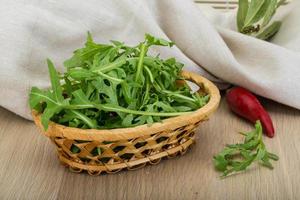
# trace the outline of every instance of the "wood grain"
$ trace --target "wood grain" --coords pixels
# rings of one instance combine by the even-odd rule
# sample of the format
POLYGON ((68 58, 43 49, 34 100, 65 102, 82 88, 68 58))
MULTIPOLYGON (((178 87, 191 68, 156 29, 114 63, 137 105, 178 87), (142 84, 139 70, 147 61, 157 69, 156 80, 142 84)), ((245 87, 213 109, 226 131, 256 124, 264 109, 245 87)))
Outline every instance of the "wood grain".
POLYGON ((210 120, 199 127, 197 135, 197 142, 186 155, 162 162, 156 166, 149 166, 137 171, 124 171, 118 174, 93 177, 86 174, 73 174, 60 165, 55 153, 55 148, 45 136, 41 135, 32 122, 22 119, 0 107, 0 199, 113 199, 161 199, 165 200, 172 199, 300 199, 299 187, 300 181, 299 171, 300 167, 300 111, 269 101, 264 102, 275 123, 277 134, 274 139, 265 138, 266 146, 273 152, 279 155, 280 161, 275 164, 275 169, 271 171, 265 168, 255 166, 245 173, 229 177, 223 180, 218 179, 218 174, 213 168, 211 159, 213 155, 223 148, 224 144, 240 141, 241 137, 236 131, 252 129, 251 125, 239 119, 229 112, 223 99, 220 107, 210 120))

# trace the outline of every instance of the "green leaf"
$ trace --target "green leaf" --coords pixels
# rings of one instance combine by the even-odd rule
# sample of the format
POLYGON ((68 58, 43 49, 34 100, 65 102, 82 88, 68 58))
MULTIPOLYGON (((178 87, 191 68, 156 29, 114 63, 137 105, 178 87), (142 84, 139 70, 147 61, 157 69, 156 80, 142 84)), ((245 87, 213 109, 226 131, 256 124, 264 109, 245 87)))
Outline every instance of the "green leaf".
POLYGON ((77 146, 73 145, 72 144, 70 151, 73 153, 79 153, 80 151, 80 150, 77 146))
POLYGON ((266 167, 270 169, 273 169, 273 167, 269 160, 268 156, 266 154, 260 161, 261 164, 266 167))
POLYGON ((193 94, 186 84, 181 85, 177 85, 177 80, 185 80, 179 75, 184 64, 177 62, 175 58, 171 58, 164 60, 158 56, 151 56, 148 52, 149 47, 155 45, 172 47, 173 43, 166 40, 149 35, 145 35, 145 40, 137 45, 130 47, 119 41, 112 41, 112 44, 99 44, 95 43, 90 33, 88 33, 87 40, 84 47, 76 50, 71 58, 64 62, 67 72, 61 75, 58 74, 52 62, 48 60, 48 65, 52 88, 43 90, 33 87, 30 93, 29 103, 31 108, 36 110, 42 114, 42 122, 46 130, 50 120, 68 126, 84 129, 89 128, 108 129, 112 128, 129 127, 148 123, 149 125, 155 122, 159 122, 168 117, 188 114, 197 109, 205 105, 209 100, 209 96, 205 95, 201 96, 197 93, 193 94))
MULTIPOLYGON (((122 83, 123 81, 123 79, 121 79, 114 77, 108 75, 103 73, 100 71, 98 71, 98 74, 103 78, 115 83, 116 84, 122 83)), ((111 70, 110 73, 112 72, 111 70)))
POLYGON ((259 143, 259 141, 257 140, 252 140, 247 143, 243 144, 242 145, 241 143, 240 148, 248 149, 252 149, 256 148, 259 143))
POLYGON ((154 81, 153 75, 150 69, 146 66, 144 66, 144 68, 148 76, 151 83, 155 82, 154 81))
POLYGON ((72 94, 73 89, 71 81, 70 82, 69 78, 65 77, 64 80, 65 80, 65 84, 63 86, 63 90, 67 92, 68 96, 70 97, 72 94))
POLYGON ((260 160, 264 158, 267 153, 265 148, 259 148, 256 156, 256 160, 260 160))
POLYGON ((176 112, 176 109, 175 109, 171 106, 166 103, 159 101, 158 102, 154 102, 156 103, 152 104, 158 108, 161 108, 161 111, 168 112, 176 112))
POLYGON ((247 15, 249 3, 248 4, 248 0, 239 0, 238 10, 237 15, 237 23, 238 29, 241 33, 242 28, 244 27, 244 23, 247 15))
POLYGON ((237 151, 236 149, 232 148, 225 147, 223 150, 224 151, 222 151, 217 155, 221 155, 223 157, 234 155, 237 151))
POLYGON ((249 165, 250 167, 250 165, 253 161, 255 158, 256 157, 252 157, 248 159, 243 162, 239 165, 233 167, 234 171, 241 171, 245 170, 249 165))
POLYGON ((140 52, 137 68, 135 76, 135 82, 139 83, 141 79, 140 77, 143 75, 141 74, 143 66, 144 58, 147 52, 147 45, 145 44, 141 44, 140 51, 140 52))
POLYGON ((132 97, 131 92, 131 88, 132 88, 129 84, 128 85, 126 81, 125 81, 121 83, 122 93, 123 97, 124 95, 124 100, 125 100, 127 104, 131 104, 134 99, 132 97))
POLYGON ((74 119, 75 118, 82 120, 89 128, 93 128, 93 129, 97 128, 97 125, 95 120, 93 120, 86 116, 82 113, 79 111, 74 110, 70 110, 68 111, 74 115, 74 119))
POLYGON ((111 40, 112 43, 116 46, 123 46, 124 44, 125 43, 114 40, 111 40))
POLYGON ((87 39, 86 46, 90 45, 88 44, 92 45, 96 45, 93 40, 91 33, 88 31, 87 34, 87 39))
POLYGON ((48 91, 44 91, 39 89, 36 87, 32 87, 29 97, 29 104, 31 109, 34 109, 39 103, 43 102, 52 101, 53 103, 57 103, 56 102, 52 100, 49 96, 49 92, 48 91))
POLYGON ((101 155, 102 152, 100 147, 97 147, 97 151, 98 155, 101 155))
POLYGON ((268 158, 269 158, 276 161, 279 160, 279 157, 275 154, 268 152, 267 153, 268 158))
POLYGON ((218 156, 214 156, 213 161, 215 167, 218 171, 222 171, 222 172, 226 170, 227 168, 228 163, 227 161, 223 156, 217 155, 218 156))
POLYGON ((174 109, 178 112, 187 112, 192 110, 192 108, 187 106, 173 106, 174 109))
POLYGON ((76 104, 81 105, 86 105, 88 108, 88 106, 92 107, 93 106, 82 90, 83 89, 78 89, 80 90, 77 90, 72 93, 74 97, 74 100, 73 98, 72 103, 76 105, 76 104))
POLYGON ((247 143, 251 140, 254 139, 255 135, 256 135, 256 131, 252 131, 252 132, 247 133, 245 139, 245 143, 247 143))
POLYGON ((223 172, 221 177, 223 178, 233 173, 245 170, 255 161, 262 165, 272 169, 273 167, 268 158, 275 160, 279 157, 274 154, 267 152, 264 144, 262 140, 262 126, 260 122, 261 121, 257 121, 255 125, 255 130, 250 132, 246 134, 243 134, 245 137, 244 143, 240 144, 228 145, 218 154, 213 157, 214 164, 217 170, 223 172))
POLYGON ((62 110, 64 106, 68 105, 69 100, 65 100, 63 96, 62 95, 62 89, 58 75, 52 62, 48 59, 47 62, 50 76, 51 84, 52 87, 51 90, 43 91, 35 87, 31 89, 29 102, 31 108, 35 108, 38 104, 45 103, 46 103, 45 109, 43 111, 41 119, 42 125, 43 125, 45 130, 47 130, 49 121, 54 115, 58 113, 62 110))
POLYGON ((112 104, 95 104, 95 107, 100 109, 101 110, 116 112, 132 114, 137 115, 154 116, 166 117, 182 115, 186 114, 190 114, 190 112, 153 112, 145 111, 133 110, 127 109, 123 107, 112 104))
POLYGON ((138 60, 134 58, 135 59, 131 58, 133 59, 123 59, 119 60, 109 63, 106 64, 101 66, 98 65, 92 68, 92 72, 98 73, 99 71, 103 73, 105 73, 120 67, 124 65, 131 60, 134 61, 138 60))
POLYGON ((62 108, 63 106, 68 104, 68 100, 64 100, 60 102, 59 102, 53 97, 57 97, 54 95, 54 91, 52 94, 50 91, 42 91, 35 87, 33 87, 30 94, 30 98, 29 100, 30 106, 33 110, 38 104, 45 102, 43 103, 46 103, 46 107, 43 112, 42 115, 41 121, 44 128, 46 131, 48 128, 48 124, 51 118, 55 114, 62 110, 62 108))
POLYGON ((153 45, 166 46, 170 46, 171 48, 174 44, 174 43, 161 38, 156 38, 153 36, 149 34, 145 34, 145 36, 148 46, 153 45))
POLYGON ((193 99, 196 99, 196 103, 197 103, 199 107, 202 107, 207 104, 210 98, 210 95, 209 94, 204 96, 200 96, 198 93, 197 91, 194 95, 194 97, 197 97, 193 99))
POLYGON ((84 48, 74 51, 74 53, 73 57, 69 59, 64 62, 64 66, 69 69, 71 68, 78 67, 82 67, 84 66, 86 62, 91 62, 96 54, 100 52, 105 51, 110 48, 112 47, 109 45, 98 44, 94 43, 92 37, 90 33, 88 33, 87 40, 87 41, 84 48))
POLYGON ((264 19, 263 17, 262 27, 265 27, 270 21, 273 15, 274 15, 277 8, 277 0, 269 0, 268 6, 265 14, 264 19))
POLYGON ((280 0, 278 3, 277 0, 250 0, 250 4, 247 0, 239 0, 239 6, 237 16, 237 27, 239 31, 244 34, 250 35, 263 40, 268 40, 277 33, 280 27, 279 21, 273 24, 268 26, 278 7, 283 4, 286 0, 280 0), (267 26, 269 27, 265 28, 267 26))
POLYGON ((48 125, 50 120, 53 115, 61 111, 62 109, 62 107, 61 106, 57 106, 53 104, 47 104, 47 107, 43 112, 41 119, 42 124, 45 130, 49 129, 48 128, 48 125))
POLYGON ((244 27, 247 27, 258 21, 263 17, 265 12, 268 5, 267 0, 251 0, 249 6, 249 7, 245 20, 244 27))
POLYGON ((106 102, 110 104, 119 105, 118 100, 116 89, 116 84, 106 79, 106 80, 99 77, 90 82, 95 86, 95 87, 99 93, 105 95, 103 98, 104 98, 106 102))
POLYGON ((126 117, 122 120, 122 124, 125 128, 126 127, 132 126, 133 116, 132 114, 130 114, 126 115, 126 117))
POLYGON ((248 159, 252 158, 251 151, 246 150, 242 149, 240 152, 242 156, 246 159, 248 159))
POLYGON ((74 79, 77 80, 81 80, 93 77, 94 76, 96 75, 90 71, 86 69, 71 69, 70 71, 69 69, 68 76, 69 76, 74 79))
POLYGON ((59 102, 63 101, 62 90, 60 83, 60 81, 56 70, 51 60, 47 59, 47 61, 50 77, 52 89, 54 96, 55 100, 59 102))
POLYGON ((281 22, 279 21, 274 21, 270 26, 265 29, 258 35, 257 34, 257 38, 264 40, 268 40, 272 38, 279 30, 281 26, 281 22))
POLYGON ((148 116, 146 120, 147 124, 149 125, 153 124, 154 120, 154 117, 150 116, 148 116))

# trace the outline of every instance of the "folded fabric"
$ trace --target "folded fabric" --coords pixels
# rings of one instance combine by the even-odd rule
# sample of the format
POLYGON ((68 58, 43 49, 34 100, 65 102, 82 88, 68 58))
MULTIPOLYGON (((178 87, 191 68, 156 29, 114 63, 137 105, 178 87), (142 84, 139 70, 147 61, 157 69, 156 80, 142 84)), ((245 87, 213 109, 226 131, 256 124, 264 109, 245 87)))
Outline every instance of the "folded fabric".
POLYGON ((130 44, 135 44, 143 39, 145 32, 173 41, 177 44, 172 49, 164 48, 155 48, 152 53, 159 53, 163 57, 175 57, 186 66, 185 69, 201 74, 221 86, 231 83, 245 87, 258 94, 293 107, 300 109, 300 25, 299 16, 300 2, 294 0, 293 3, 280 9, 276 17, 283 21, 283 26, 271 43, 260 40, 235 32, 235 11, 228 13, 221 13, 209 8, 200 8, 190 0, 104 0, 74 1, 60 0, 37 1, 31 0, 25 2, 20 0, 2 3, 0 10, 0 40, 1 44, 0 55, 0 93, 2 97, 0 101, 1 106, 23 117, 30 119, 30 111, 28 105, 28 94, 32 85, 45 88, 50 86, 45 59, 49 57, 53 60, 59 70, 63 71, 62 61, 71 56, 73 50, 82 46, 85 41, 87 31, 91 32, 97 42, 106 43, 110 40, 120 40, 130 44))

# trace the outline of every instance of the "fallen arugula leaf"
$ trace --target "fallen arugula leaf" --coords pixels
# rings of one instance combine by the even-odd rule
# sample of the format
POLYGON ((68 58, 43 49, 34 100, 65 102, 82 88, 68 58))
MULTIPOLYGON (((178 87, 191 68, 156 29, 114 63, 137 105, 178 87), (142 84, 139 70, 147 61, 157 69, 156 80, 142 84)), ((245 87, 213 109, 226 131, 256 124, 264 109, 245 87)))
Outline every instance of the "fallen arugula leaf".
POLYGON ((30 93, 30 97, 29 101, 31 109, 36 110, 42 114, 42 124, 46 130, 50 120, 70 127, 101 129, 124 127, 130 127, 148 123, 158 122, 165 118, 180 115, 187 114, 205 105, 209 100, 209 95, 200 95, 197 93, 192 93, 185 82, 181 85, 177 84, 177 80, 185 80, 180 75, 183 65, 172 58, 164 60, 157 56, 148 55, 148 49, 155 45, 171 47, 174 43, 146 34, 144 41, 133 47, 127 46, 123 43, 118 41, 112 41, 112 44, 98 44, 94 42, 90 33, 88 33, 87 41, 84 47, 75 51, 73 56, 64 62, 66 69, 64 74, 59 75, 51 61, 47 60, 51 83, 51 88, 44 90, 33 87, 30 93))
POLYGON ((246 170, 250 165, 256 161, 260 164, 273 170, 273 167, 269 160, 274 160, 276 161, 280 158, 276 155, 267 151, 262 139, 262 126, 260 122, 261 121, 257 121, 255 125, 255 130, 248 133, 242 133, 245 137, 244 143, 228 145, 218 154, 213 157, 213 161, 215 168, 219 171, 223 172, 221 177, 225 177, 229 175, 237 172, 246 170))
POLYGON ((278 7, 284 4, 287 0, 250 0, 250 2, 247 0, 239 0, 237 15, 237 23, 238 31, 244 34, 250 35, 258 38, 264 40, 268 40, 272 38, 279 30, 282 22, 278 21, 273 22, 269 25, 278 7))

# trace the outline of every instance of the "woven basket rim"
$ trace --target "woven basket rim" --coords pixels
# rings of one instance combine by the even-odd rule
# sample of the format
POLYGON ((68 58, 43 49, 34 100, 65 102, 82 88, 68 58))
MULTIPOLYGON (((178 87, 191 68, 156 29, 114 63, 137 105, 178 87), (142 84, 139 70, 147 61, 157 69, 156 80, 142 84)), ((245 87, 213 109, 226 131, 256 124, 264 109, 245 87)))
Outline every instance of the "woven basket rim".
POLYGON ((32 115, 35 123, 46 136, 51 137, 62 137, 70 139, 81 140, 90 140, 112 141, 128 139, 154 134, 161 131, 166 130, 173 130, 205 119, 212 113, 216 110, 220 101, 220 94, 218 89, 212 82, 205 78, 200 75, 190 72, 186 71, 182 71, 182 75, 185 79, 193 82, 199 86, 203 89, 210 95, 210 99, 208 103, 204 106, 195 111, 190 114, 172 117, 162 120, 162 122, 156 122, 151 125, 150 126, 146 124, 133 127, 126 128, 104 129, 84 129, 69 127, 59 124, 50 121, 47 131, 44 131, 43 127, 41 123, 41 114, 34 110, 32 110, 32 115))

